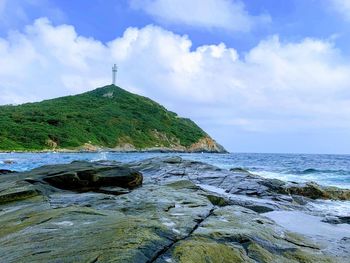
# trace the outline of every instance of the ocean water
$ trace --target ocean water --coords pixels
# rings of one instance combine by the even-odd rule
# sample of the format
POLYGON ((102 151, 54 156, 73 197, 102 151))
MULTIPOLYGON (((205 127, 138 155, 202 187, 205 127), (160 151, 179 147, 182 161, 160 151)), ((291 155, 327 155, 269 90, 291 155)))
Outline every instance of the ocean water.
POLYGON ((206 162, 226 169, 238 167, 243 168, 251 172, 267 178, 277 178, 282 180, 299 182, 314 181, 322 185, 336 186, 343 188, 350 188, 350 155, 332 155, 298 154, 278 154, 244 153, 214 154, 200 153, 190 154, 148 153, 128 153, 100 152, 98 153, 0 153, 0 169, 8 169, 18 171, 23 171, 32 169, 36 167, 48 164, 69 163, 75 160, 85 160, 89 161, 106 160, 114 160, 124 162, 135 161, 160 156, 172 156, 176 155, 188 159, 206 162))

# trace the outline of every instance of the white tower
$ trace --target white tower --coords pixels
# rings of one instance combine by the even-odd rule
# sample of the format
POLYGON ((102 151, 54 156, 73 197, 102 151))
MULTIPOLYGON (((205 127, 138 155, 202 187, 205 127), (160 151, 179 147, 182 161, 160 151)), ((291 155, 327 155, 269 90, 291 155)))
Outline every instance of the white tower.
POLYGON ((117 67, 115 63, 114 66, 112 68, 112 84, 115 85, 116 80, 116 76, 118 68, 117 67))

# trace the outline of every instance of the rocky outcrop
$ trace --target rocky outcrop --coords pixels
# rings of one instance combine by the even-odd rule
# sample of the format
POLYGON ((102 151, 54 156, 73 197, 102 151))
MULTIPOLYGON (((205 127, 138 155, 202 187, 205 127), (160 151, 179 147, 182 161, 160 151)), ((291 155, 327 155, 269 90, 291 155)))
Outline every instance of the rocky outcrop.
POLYGON ((157 177, 157 180, 165 181, 174 180, 174 176, 160 176, 168 173, 170 169, 172 175, 177 175, 183 179, 190 180, 196 184, 214 186, 221 189, 225 192, 231 194, 235 194, 268 199, 278 199, 297 202, 302 202, 301 198, 314 199, 349 200, 350 189, 342 189, 335 187, 327 187, 319 185, 314 182, 304 183, 286 182, 281 180, 264 178, 253 174, 241 168, 235 168, 229 171, 207 164, 194 161, 189 161, 183 160, 179 157, 173 157, 166 159, 159 159, 155 158, 141 163, 135 163, 130 166, 136 169, 141 170, 145 169, 148 175, 148 165, 152 169, 152 173, 149 178, 157 177))
POLYGON ((224 147, 219 144, 214 140, 208 136, 203 138, 202 138, 197 142, 188 147, 182 146, 178 140, 169 140, 168 138, 170 146, 166 147, 157 145, 157 146, 146 148, 141 149, 137 149, 136 147, 131 144, 122 144, 110 150, 114 151, 129 152, 141 151, 142 152, 195 152, 218 153, 227 153, 224 147))
MULTIPOLYGON (((114 147, 110 148, 99 145, 95 145, 90 143, 85 143, 79 147, 71 148, 60 148, 51 146, 47 149, 38 151, 34 150, 28 152, 93 152, 99 152, 103 151, 112 152, 151 152, 174 153, 174 152, 181 153, 191 153, 195 152, 216 153, 227 153, 226 149, 208 136, 202 138, 197 142, 193 144, 188 147, 181 145, 179 141, 172 142, 169 146, 156 145, 153 147, 138 148, 130 142, 131 143, 127 143, 123 142, 119 143, 114 147)), ((11 164, 11 160, 6 160, 7 164, 11 164)), ((24 152, 22 151, 12 151, 15 152, 24 152)))
POLYGON ((228 152, 224 149, 225 148, 216 142, 216 141, 209 137, 205 137, 201 139, 196 143, 192 144, 187 150, 187 151, 192 152, 201 152, 220 153, 224 153, 228 152))
POLYGON ((143 177, 142 174, 132 169, 117 165, 96 164, 82 161, 76 161, 68 165, 64 164, 62 165, 52 165, 44 166, 23 174, 20 176, 26 176, 25 181, 34 184, 40 183, 49 185, 57 188, 82 192, 93 191, 98 191, 102 189, 117 187, 132 189, 142 184, 143 177))
MULTIPOLYGON (((208 136, 202 138, 197 142, 188 147, 181 145, 179 141, 172 141, 170 145, 166 147, 164 146, 156 145, 153 147, 139 148, 135 147, 132 143, 120 143, 113 148, 109 148, 97 145, 86 143, 80 147, 73 149, 65 149, 55 148, 54 150, 58 152, 97 152, 101 151, 118 152, 155 152, 170 153, 174 152, 183 153, 202 152, 209 153, 227 153, 226 149, 214 140, 208 136)), ((44 153, 45 151, 39 151, 44 153)), ((46 151, 51 151, 50 149, 46 151)))
POLYGON ((60 192, 63 190, 68 190, 78 192, 88 192, 88 191, 109 193, 114 194, 121 194, 125 193, 129 190, 141 185, 143 178, 142 174, 132 169, 118 165, 95 164, 88 162, 77 161, 70 164, 54 165, 44 166, 25 173, 7 173, 2 176, 3 182, 0 186, 0 204, 4 203, 8 203, 29 198, 40 195, 48 196, 53 193, 60 192))
POLYGON ((0 175, 4 174, 13 173, 13 171, 6 169, 0 169, 0 175))
POLYGON ((288 183, 284 185, 280 192, 282 193, 294 195, 300 195, 308 197, 314 199, 321 199, 344 200, 350 200, 350 190, 346 189, 342 189, 335 187, 327 187, 321 186, 314 182, 308 182, 304 184, 298 184, 288 183))
POLYGON ((0 184, 0 253, 2 262, 165 262, 295 262, 345 262, 349 246, 345 243, 339 246, 339 250, 331 249, 339 243, 320 243, 287 230, 260 213, 263 208, 275 210, 286 209, 304 209, 292 197, 278 192, 280 185, 276 182, 271 182, 269 187, 263 184, 264 179, 246 173, 232 172, 202 163, 183 160, 177 157, 162 159, 157 158, 125 164, 109 162, 97 163, 78 162, 62 165, 46 166, 24 173, 3 174, 0 184), (115 193, 109 188, 118 188, 115 193))

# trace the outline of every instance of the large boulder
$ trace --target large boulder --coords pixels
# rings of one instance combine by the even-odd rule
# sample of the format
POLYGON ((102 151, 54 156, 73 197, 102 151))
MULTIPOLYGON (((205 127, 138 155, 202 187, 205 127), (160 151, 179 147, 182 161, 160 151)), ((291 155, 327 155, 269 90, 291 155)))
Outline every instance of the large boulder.
POLYGON ((93 191, 101 188, 102 190, 106 187, 119 187, 132 189, 142 184, 143 177, 141 173, 133 169, 114 164, 93 163, 81 161, 77 161, 70 164, 52 165, 44 166, 33 170, 24 174, 26 182, 48 184, 54 187, 67 190, 82 191, 93 191))
POLYGON ((13 171, 6 169, 0 169, 0 175, 4 174, 13 173, 13 171))

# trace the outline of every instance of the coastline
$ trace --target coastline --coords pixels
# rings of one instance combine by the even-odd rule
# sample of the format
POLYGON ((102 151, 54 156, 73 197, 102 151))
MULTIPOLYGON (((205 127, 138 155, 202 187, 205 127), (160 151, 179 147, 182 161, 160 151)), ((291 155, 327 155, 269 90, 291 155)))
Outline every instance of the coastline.
MULTIPOLYGON (((325 201, 344 202, 343 199, 350 200, 350 190, 323 187, 316 184, 304 184, 264 178, 238 169, 227 170, 202 162, 187 160, 174 156, 152 158, 140 161, 123 162, 103 161, 99 162, 77 161, 71 163, 42 166, 30 171, 12 174, 8 171, 4 171, 0 188, 5 190, 0 193, 0 203, 3 215, 0 219, 3 229, 0 233, 0 253, 7 255, 5 259, 11 263, 16 257, 23 258, 26 254, 31 261, 44 261, 48 258, 58 260, 77 261, 90 261, 98 257, 99 261, 130 262, 166 262, 170 258, 174 262, 179 262, 179 255, 187 259, 195 255, 202 255, 203 250, 208 252, 207 256, 213 260, 224 255, 228 260, 236 257, 242 260, 236 262, 258 262, 271 263, 274 258, 282 262, 300 262, 301 257, 305 262, 344 262, 350 252, 350 219, 334 210, 319 209, 325 201), (305 229, 298 226, 305 220, 313 224, 313 228, 305 229), (8 253, 14 244, 18 249, 13 253, 8 253), (18 218, 24 218, 13 226, 12 221, 18 218), (42 240, 46 240, 44 254, 41 245, 42 240), (100 250, 110 251, 111 254, 99 254, 100 250), (91 232, 97 233, 91 243, 91 232), (298 217, 299 221, 290 219, 294 216, 298 217), (140 248, 143 252, 139 258, 140 248), (74 246, 78 241, 80 246, 74 246), (322 236, 317 235, 321 230, 322 236), (125 244, 129 249, 125 250, 125 244)), ((205 262, 197 259, 192 262, 205 262)))
POLYGON ((152 147, 140 148, 135 147, 133 144, 127 143, 122 144, 116 146, 112 148, 91 144, 90 142, 74 148, 59 148, 56 146, 51 148, 39 150, 27 149, 29 150, 1 150, 0 148, 0 153, 8 153, 12 152, 19 153, 45 153, 49 152, 72 153, 85 153, 90 152, 94 153, 101 152, 117 152, 126 153, 131 152, 135 153, 139 152, 140 153, 144 152, 175 153, 229 153, 223 146, 219 144, 214 140, 207 136, 194 143, 187 147, 179 144, 177 145, 171 145, 171 147, 156 146, 152 147))
POLYGON ((100 148, 95 150, 77 149, 58 149, 52 150, 54 149, 34 150, 0 150, 0 153, 98 153, 102 152, 119 153, 202 153, 223 154, 227 154, 231 152, 225 151, 220 152, 218 151, 209 151, 204 149, 202 150, 191 151, 185 150, 174 149, 164 148, 150 148, 130 150, 131 149, 122 149, 104 148, 100 148))

